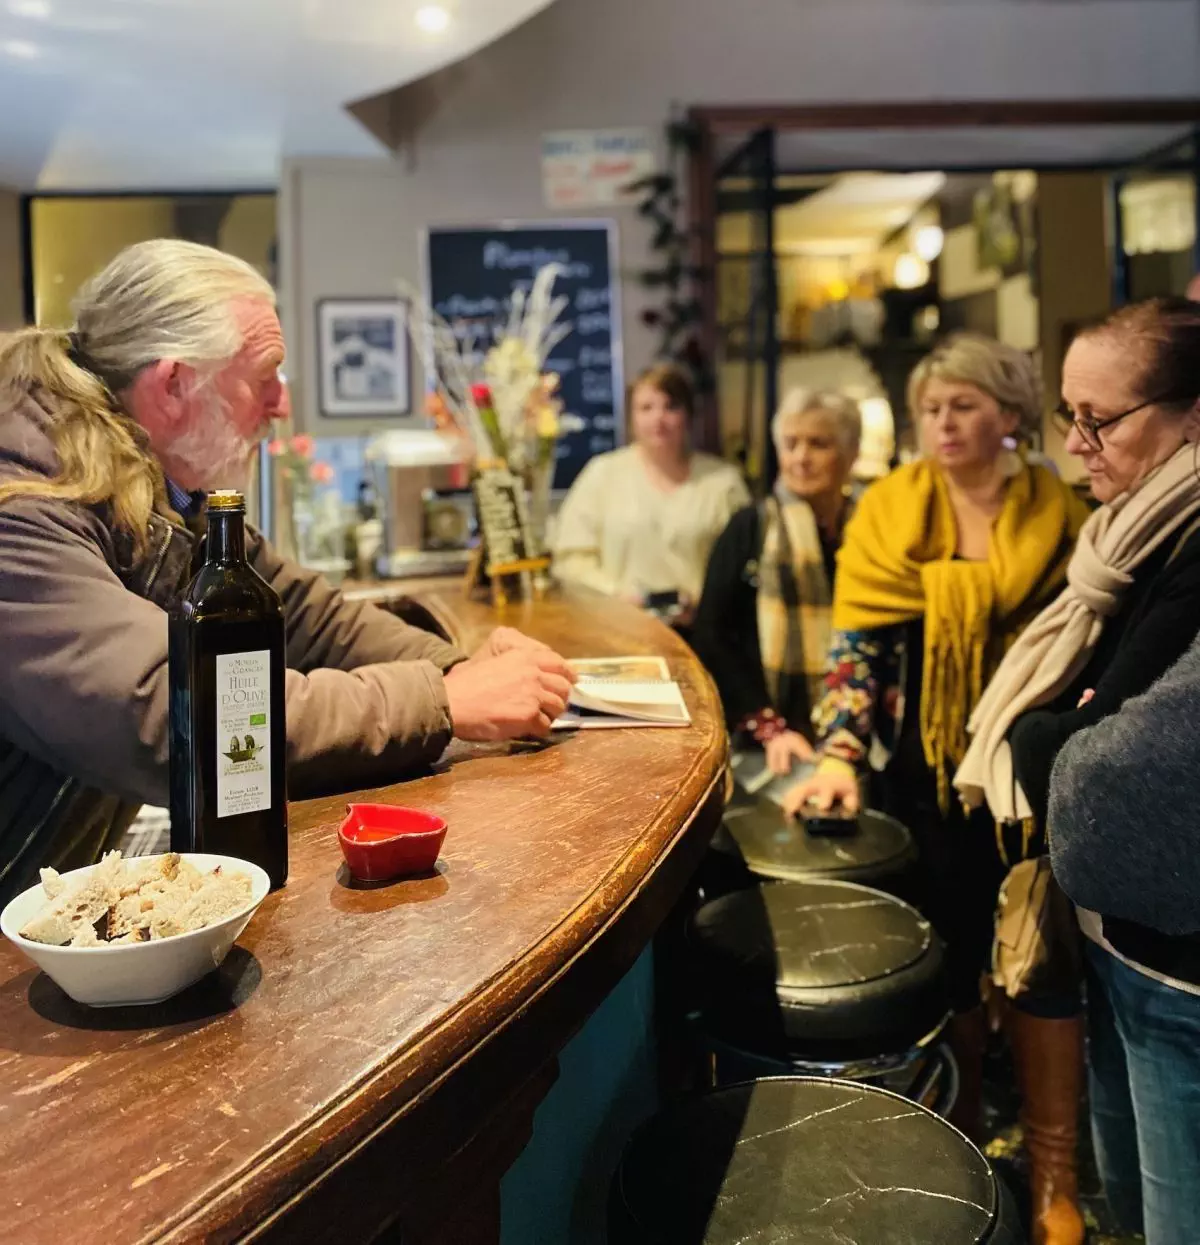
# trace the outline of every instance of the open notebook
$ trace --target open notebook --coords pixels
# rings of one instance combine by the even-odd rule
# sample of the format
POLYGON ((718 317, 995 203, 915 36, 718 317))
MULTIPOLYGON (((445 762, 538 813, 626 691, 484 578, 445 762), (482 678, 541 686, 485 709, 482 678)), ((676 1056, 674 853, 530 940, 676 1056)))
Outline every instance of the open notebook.
POLYGON ((578 678, 565 713, 554 723, 555 729, 633 727, 682 727, 690 725, 691 719, 678 684, 672 680, 665 661, 658 657, 624 657, 618 658, 576 660, 569 663, 578 678))

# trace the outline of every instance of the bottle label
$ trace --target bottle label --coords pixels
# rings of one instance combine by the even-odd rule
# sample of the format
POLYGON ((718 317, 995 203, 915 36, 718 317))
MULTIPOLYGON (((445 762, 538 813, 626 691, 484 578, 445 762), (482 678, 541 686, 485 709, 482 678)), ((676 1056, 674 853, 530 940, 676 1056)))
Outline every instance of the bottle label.
POLYGON ((217 817, 221 818, 269 809, 271 805, 270 726, 271 722, 270 686, 270 650, 216 655, 217 777, 217 817))

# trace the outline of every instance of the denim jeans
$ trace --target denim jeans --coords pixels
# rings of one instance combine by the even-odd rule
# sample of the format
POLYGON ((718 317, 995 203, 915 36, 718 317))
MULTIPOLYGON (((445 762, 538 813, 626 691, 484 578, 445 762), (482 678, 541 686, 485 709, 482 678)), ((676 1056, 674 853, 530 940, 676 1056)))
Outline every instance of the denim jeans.
POLYGON ((1088 988, 1089 1070, 1093 1137, 1098 1167, 1111 1210, 1125 1232, 1144 1232, 1147 1245, 1198 1245, 1200 1241, 1200 997, 1162 984, 1133 969, 1087 940, 1088 988))

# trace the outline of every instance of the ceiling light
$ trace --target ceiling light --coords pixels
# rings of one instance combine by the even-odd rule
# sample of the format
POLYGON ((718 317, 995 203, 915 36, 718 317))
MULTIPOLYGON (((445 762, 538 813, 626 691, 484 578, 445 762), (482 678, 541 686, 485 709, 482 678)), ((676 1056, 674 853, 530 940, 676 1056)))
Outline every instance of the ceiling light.
POLYGON ((920 288, 928 282, 930 275, 928 263, 917 255, 907 252, 900 255, 895 262, 893 278, 896 288, 903 290, 911 290, 920 288))
POLYGON ((11 14, 18 17, 41 20, 48 18, 51 14, 51 5, 48 0, 8 0, 7 8, 11 14))
POLYGON ((443 5, 423 5, 416 11, 415 20, 418 27, 427 33, 440 33, 446 30, 450 22, 450 13, 443 5))
POLYGON ((16 40, 6 40, 0 43, 0 51, 11 58, 29 60, 36 59, 40 54, 40 50, 37 45, 26 41, 16 40))
POLYGON ((915 232, 913 239, 913 247, 917 254, 922 260, 931 263, 938 258, 944 248, 944 232, 940 226, 934 224, 920 227, 915 232))

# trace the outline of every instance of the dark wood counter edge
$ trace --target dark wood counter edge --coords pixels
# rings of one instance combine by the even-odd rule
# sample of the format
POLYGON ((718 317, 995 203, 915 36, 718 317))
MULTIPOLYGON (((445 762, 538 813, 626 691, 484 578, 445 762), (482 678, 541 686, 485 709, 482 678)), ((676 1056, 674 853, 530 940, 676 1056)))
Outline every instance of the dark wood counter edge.
POLYGON ((643 870, 643 886, 628 893, 619 908, 608 907, 605 895, 612 876, 593 894, 590 935, 563 954, 552 946, 555 934, 585 915, 578 909, 567 916, 511 974, 491 981, 465 1006, 446 1016, 375 1075, 355 1085, 303 1129, 209 1199, 205 1205, 149 1239, 164 1242, 247 1240, 304 1242, 364 1240, 420 1197, 424 1186, 404 1187, 402 1165, 414 1146, 428 1148, 436 1136, 443 1151, 452 1155, 466 1146, 480 1125, 520 1089, 497 1075, 509 1062, 512 1043, 523 1045, 522 1062, 540 1068, 555 1056, 634 962, 695 869, 724 809, 723 777, 719 768, 704 796, 663 849, 643 870), (469 1032, 430 1059, 429 1049, 460 1014, 468 1010, 495 1015, 496 1026, 481 1036, 469 1032), (289 1200, 278 1205, 279 1166, 289 1164, 289 1200), (339 1142, 347 1146, 330 1165, 328 1147, 339 1142), (562 959, 549 973, 543 972, 542 958, 562 959), (362 1225, 347 1223, 348 1212, 362 1212, 362 1225), (386 1153, 368 1148, 386 1138, 386 1153), (451 1102, 438 1096, 444 1089, 451 1091, 451 1102), (379 1172, 381 1162, 397 1165, 379 1172))
MULTIPOLYGON (((531 1078, 549 1088, 553 1075, 545 1076, 559 1052, 637 959, 695 870, 724 809, 724 786, 719 775, 702 803, 647 871, 647 884, 632 895, 557 971, 547 978, 478 1044, 464 1053, 423 1090, 244 1238, 256 1242, 327 1242, 331 1245, 363 1239, 427 1199, 425 1180, 414 1186, 398 1175, 413 1146, 429 1146, 433 1138, 452 1156, 464 1151, 490 1121, 519 1132, 522 1141, 502 1166, 507 1167, 528 1137, 530 1118, 499 1119, 511 1103, 520 1101, 524 1085, 512 1086, 502 1078, 519 1046, 521 1061, 535 1070, 531 1078), (347 1209, 363 1213, 361 1223, 347 1223, 347 1209)), ((526 1105, 530 1116, 546 1089, 526 1105)), ((446 1201, 438 1198, 438 1213, 445 1212, 446 1201)))
MULTIPOLYGON (((486 982, 473 998, 441 1016, 397 1055, 325 1105, 323 1110, 218 1188, 207 1190, 203 1204, 190 1204, 142 1241, 170 1243, 243 1240, 271 1242, 366 1240, 397 1218, 405 1217, 406 1240, 425 1237, 410 1219, 428 1199, 428 1168, 406 1180, 413 1153, 436 1151, 448 1156, 447 1180, 454 1189, 453 1158, 476 1148, 489 1123, 514 1132, 512 1144, 499 1160, 502 1173, 528 1137, 533 1110, 553 1079, 556 1054, 635 961, 697 866, 724 808, 724 751, 703 752, 633 851, 597 885, 586 902, 568 914, 509 972, 486 982), (516 1048, 537 1094, 505 1078, 516 1048), (638 861, 639 847, 661 843, 654 855, 638 861), (465 1021, 468 1016, 488 1018, 487 1030, 465 1021), (665 840, 653 832, 673 822, 676 827, 665 840), (512 1120, 503 1118, 524 1097, 512 1120)), ((417 598, 457 638, 460 621, 435 598, 417 598)))

